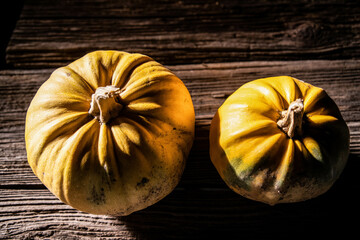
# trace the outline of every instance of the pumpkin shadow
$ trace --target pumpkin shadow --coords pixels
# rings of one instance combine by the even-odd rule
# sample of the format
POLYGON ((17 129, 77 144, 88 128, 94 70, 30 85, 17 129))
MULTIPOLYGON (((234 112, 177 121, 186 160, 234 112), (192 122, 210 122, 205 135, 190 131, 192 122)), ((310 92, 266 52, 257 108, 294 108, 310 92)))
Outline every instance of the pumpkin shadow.
POLYGON ((358 179, 358 169, 360 169, 360 156, 356 154, 350 154, 348 163, 342 175, 330 190, 317 198, 302 202, 289 204, 281 204, 272 206, 246 199, 230 190, 220 177, 211 162, 208 151, 209 131, 208 126, 201 127, 197 126, 196 133, 196 138, 192 149, 181 181, 174 191, 157 203, 145 209, 117 219, 132 235, 136 239, 219 239, 251 237, 253 239, 263 239, 271 237, 284 238, 289 236, 306 237, 317 235, 324 237, 331 237, 335 234, 347 232, 350 236, 357 230, 353 216, 357 216, 360 212, 360 205, 357 201, 356 193, 360 191, 360 185, 358 179))

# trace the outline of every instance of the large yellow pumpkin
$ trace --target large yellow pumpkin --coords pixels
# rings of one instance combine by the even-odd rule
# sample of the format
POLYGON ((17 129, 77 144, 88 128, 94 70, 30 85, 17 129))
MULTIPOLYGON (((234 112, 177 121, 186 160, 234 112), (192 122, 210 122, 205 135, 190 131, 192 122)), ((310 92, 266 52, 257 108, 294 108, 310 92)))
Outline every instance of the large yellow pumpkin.
POLYGON ((293 78, 284 76, 256 80, 246 83, 231 95, 218 110, 211 123, 210 136, 210 154, 212 162, 227 185, 236 192, 245 197, 272 205, 278 203, 303 201, 317 196, 327 191, 337 179, 345 166, 349 152, 349 130, 341 115, 337 106, 324 90, 293 78))
POLYGON ((88 54, 65 67, 55 70, 50 77, 40 88, 33 99, 27 111, 25 136, 28 161, 35 174, 51 192, 64 202, 79 210, 95 214, 126 215, 155 203, 171 192, 178 183, 183 171, 186 159, 193 143, 195 119, 194 109, 190 95, 182 81, 167 69, 147 56, 115 51, 97 51, 88 54))

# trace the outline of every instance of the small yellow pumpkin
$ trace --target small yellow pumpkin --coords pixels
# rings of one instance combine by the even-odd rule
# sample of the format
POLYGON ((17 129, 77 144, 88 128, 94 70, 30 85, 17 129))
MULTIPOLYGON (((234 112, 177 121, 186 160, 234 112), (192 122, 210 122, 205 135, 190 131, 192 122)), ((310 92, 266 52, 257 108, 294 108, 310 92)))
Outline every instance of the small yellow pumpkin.
POLYGON ((317 196, 327 191, 340 175, 347 161, 349 152, 349 130, 335 103, 322 89, 288 76, 281 76, 256 80, 246 83, 231 95, 218 110, 212 121, 210 131, 210 157, 219 174, 229 187, 239 194, 247 198, 273 205, 278 203, 303 201, 317 196))
POLYGON ((65 67, 55 70, 50 77, 38 90, 27 111, 25 137, 28 161, 33 171, 49 190, 64 202, 79 210, 93 214, 126 215, 145 208, 155 203, 170 193, 179 182, 194 138, 195 117, 193 104, 189 93, 182 81, 162 65, 147 56, 116 51, 97 51, 88 54, 65 67))

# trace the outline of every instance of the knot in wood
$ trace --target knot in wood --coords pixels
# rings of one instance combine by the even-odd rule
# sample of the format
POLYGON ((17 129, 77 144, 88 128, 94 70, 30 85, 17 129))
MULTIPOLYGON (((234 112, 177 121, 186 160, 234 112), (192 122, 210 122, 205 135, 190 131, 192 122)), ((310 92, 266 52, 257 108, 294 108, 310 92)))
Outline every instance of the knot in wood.
POLYGON ((330 38, 330 32, 327 28, 322 25, 312 22, 305 22, 300 24, 296 24, 290 32, 290 38, 294 41, 299 45, 304 46, 310 46, 308 47, 321 45, 325 40, 330 38))

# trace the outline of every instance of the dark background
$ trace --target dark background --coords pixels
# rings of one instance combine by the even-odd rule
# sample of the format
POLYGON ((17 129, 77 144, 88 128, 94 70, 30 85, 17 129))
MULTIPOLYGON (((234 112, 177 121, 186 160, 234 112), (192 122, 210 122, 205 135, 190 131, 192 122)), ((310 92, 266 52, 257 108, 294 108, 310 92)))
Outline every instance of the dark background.
POLYGON ((0 69, 8 68, 11 66, 6 65, 5 55, 6 49, 12 33, 15 27, 17 21, 21 12, 21 10, 23 6, 23 1, 21 0, 16 0, 12 1, 8 1, 4 4, 3 2, 0 12, 1 16, 0 26, 1 32, 2 30, 0 41, 0 69))

